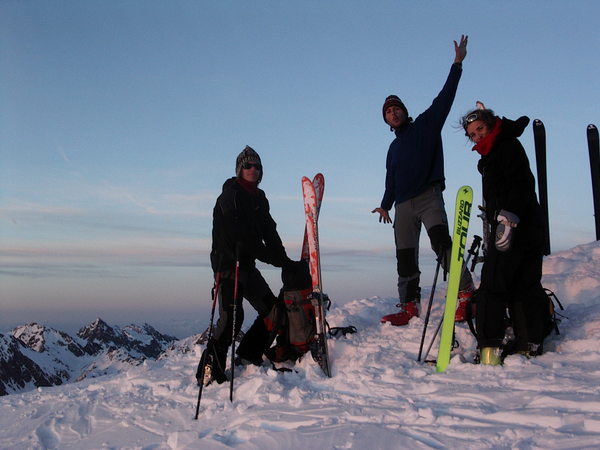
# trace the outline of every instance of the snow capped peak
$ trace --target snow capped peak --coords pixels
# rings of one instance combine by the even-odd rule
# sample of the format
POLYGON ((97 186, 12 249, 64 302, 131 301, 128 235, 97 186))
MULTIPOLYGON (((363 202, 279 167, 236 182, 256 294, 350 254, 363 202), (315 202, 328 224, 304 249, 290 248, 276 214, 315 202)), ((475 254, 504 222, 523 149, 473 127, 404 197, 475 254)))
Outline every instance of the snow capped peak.
POLYGON ((57 385, 67 381, 77 380, 126 370, 133 365, 138 365, 148 358, 157 358, 176 338, 160 333, 148 324, 142 326, 131 324, 122 329, 116 326, 111 326, 99 318, 79 330, 77 340, 66 333, 36 323, 32 323, 16 327, 8 337, 0 333, 0 395, 19 391, 37 386, 57 385), (18 366, 22 370, 15 370, 18 366))
POLYGON ((94 339, 99 338, 103 339, 107 336, 115 336, 115 330, 100 318, 97 318, 94 322, 80 329, 77 333, 78 336, 83 339, 94 339))
POLYGON ((131 324, 123 327, 122 332, 128 336, 132 339, 147 343, 153 340, 164 342, 169 342, 178 339, 172 336, 164 335, 156 330, 155 328, 145 322, 142 326, 131 324))
POLYGON ((75 354, 81 354, 83 351, 70 335, 59 330, 41 325, 37 323, 31 323, 29 324, 16 327, 12 330, 12 335, 30 349, 39 353, 43 353, 47 346, 59 346, 66 347, 75 354))
POLYGON ((13 329, 12 334, 15 338, 19 339, 26 346, 37 352, 44 352, 45 339, 44 335, 47 328, 34 322, 26 325, 19 326, 13 329))

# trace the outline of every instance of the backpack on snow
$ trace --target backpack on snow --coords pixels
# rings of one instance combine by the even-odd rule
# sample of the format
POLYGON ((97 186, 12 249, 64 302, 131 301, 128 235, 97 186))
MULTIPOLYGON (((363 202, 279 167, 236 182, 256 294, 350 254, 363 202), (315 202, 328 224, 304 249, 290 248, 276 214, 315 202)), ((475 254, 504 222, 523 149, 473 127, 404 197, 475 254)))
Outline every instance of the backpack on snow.
POLYGON ((283 286, 279 295, 279 300, 273 307, 270 313, 264 318, 265 326, 271 334, 272 339, 276 339, 275 345, 269 348, 265 353, 272 362, 295 361, 299 359, 310 350, 311 344, 314 340, 316 332, 315 311, 311 301, 312 283, 308 265, 304 260, 287 265, 282 271, 283 286))

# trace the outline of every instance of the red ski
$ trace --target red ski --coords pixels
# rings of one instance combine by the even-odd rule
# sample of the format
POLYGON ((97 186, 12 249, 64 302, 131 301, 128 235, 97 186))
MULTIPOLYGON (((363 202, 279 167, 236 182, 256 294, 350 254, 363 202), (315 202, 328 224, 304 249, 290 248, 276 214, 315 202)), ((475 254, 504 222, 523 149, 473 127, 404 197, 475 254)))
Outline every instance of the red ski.
POLYGON ((305 239, 308 245, 308 258, 312 281, 312 291, 311 301, 315 310, 316 332, 315 338, 311 348, 311 353, 314 359, 320 366, 325 374, 331 378, 331 369, 328 354, 326 325, 325 314, 326 309, 325 304, 329 302, 327 296, 323 293, 321 275, 319 246, 318 229, 318 218, 321 200, 323 195, 324 180, 322 175, 318 174, 315 178, 319 187, 319 195, 317 192, 317 188, 313 182, 307 177, 302 177, 302 187, 304 202, 304 207, 306 220, 305 235, 305 239))
MULTIPOLYGON (((317 221, 319 215, 324 189, 324 177, 320 172, 314 176, 312 183, 314 187, 316 198, 316 215, 317 221)), ((301 259, 308 261, 309 259, 309 248, 308 241, 307 228, 305 225, 305 230, 301 255, 301 259)))

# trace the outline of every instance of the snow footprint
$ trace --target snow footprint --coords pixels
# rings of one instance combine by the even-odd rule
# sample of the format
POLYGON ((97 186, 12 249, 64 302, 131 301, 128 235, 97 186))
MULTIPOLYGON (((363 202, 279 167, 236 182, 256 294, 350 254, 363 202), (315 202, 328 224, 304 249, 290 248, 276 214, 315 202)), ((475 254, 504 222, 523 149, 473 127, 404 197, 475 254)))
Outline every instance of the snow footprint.
POLYGON ((42 425, 38 427, 35 431, 35 433, 40 444, 44 449, 54 449, 59 448, 61 442, 60 438, 58 434, 55 430, 55 419, 53 418, 48 420, 42 425))

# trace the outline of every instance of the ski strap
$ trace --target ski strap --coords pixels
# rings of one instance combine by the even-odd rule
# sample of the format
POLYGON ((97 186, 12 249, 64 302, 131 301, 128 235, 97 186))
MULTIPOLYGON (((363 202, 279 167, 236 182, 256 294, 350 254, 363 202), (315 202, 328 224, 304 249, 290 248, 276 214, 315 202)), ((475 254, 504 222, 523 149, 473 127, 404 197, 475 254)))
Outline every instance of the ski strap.
POLYGON ((556 317, 557 315, 563 318, 569 319, 564 315, 557 312, 553 302, 556 302, 561 310, 565 310, 563 306, 553 291, 547 288, 543 288, 550 301, 552 306, 551 311, 551 318, 553 323, 553 327, 557 335, 560 335, 560 330, 559 332, 558 324, 561 320, 556 317))
POLYGON ((274 363, 274 362, 271 361, 272 369, 278 372, 285 373, 290 372, 294 372, 294 370, 286 367, 276 367, 274 363))
POLYGON ((329 324, 327 324, 328 332, 331 337, 336 337, 341 333, 345 338, 347 334, 353 334, 357 332, 357 331, 356 327, 352 326, 352 325, 344 327, 329 327, 329 324))

